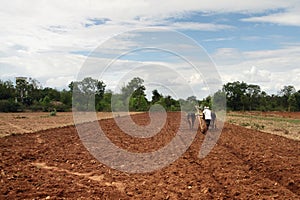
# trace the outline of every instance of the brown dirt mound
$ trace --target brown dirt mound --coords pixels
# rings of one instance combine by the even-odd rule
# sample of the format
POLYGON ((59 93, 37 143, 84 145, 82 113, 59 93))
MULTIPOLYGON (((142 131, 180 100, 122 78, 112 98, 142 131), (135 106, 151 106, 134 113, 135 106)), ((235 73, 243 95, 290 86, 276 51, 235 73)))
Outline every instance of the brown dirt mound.
MULTIPOLYGON (((207 157, 201 160, 197 158, 199 150, 204 138, 203 134, 198 134, 188 151, 172 164, 158 171, 142 174, 130 174, 111 169, 95 160, 83 146, 77 134, 74 126, 52 129, 28 134, 11 136, 0 139, 0 179, 1 183, 0 194, 0 199, 114 199, 245 199, 300 199, 300 177, 299 142, 229 124, 225 124, 222 134, 217 144, 207 157)), ((109 119, 100 121, 102 129, 108 132, 108 136, 120 147, 136 150, 149 150, 159 148, 167 143, 174 135, 174 131, 178 126, 179 113, 168 113, 167 126, 161 134, 145 139, 141 142, 127 136, 117 128, 113 119, 109 119)), ((131 116, 142 125, 147 118, 147 114, 131 116)))

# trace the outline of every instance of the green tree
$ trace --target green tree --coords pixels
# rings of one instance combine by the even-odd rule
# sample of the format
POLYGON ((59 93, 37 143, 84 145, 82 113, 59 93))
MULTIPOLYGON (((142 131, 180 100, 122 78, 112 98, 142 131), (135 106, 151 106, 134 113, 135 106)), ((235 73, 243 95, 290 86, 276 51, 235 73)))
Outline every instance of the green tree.
POLYGON ((98 111, 111 112, 112 110, 111 106, 112 102, 112 98, 113 94, 112 91, 109 90, 103 94, 103 98, 99 101, 96 108, 97 110, 98 111))
POLYGON ((242 110, 244 105, 243 106, 242 97, 246 95, 247 85, 246 83, 237 81, 236 82, 230 83, 228 83, 224 85, 222 90, 226 93, 227 106, 231 109, 234 110, 242 110))
POLYGON ((72 105, 72 95, 71 91, 68 91, 64 89, 60 92, 60 101, 69 107, 72 105))
POLYGON ((174 99, 169 95, 166 96, 161 98, 157 103, 164 107, 166 109, 164 110, 171 111, 180 111, 180 105, 179 101, 177 101, 174 99))
POLYGON ((244 111, 248 108, 250 104, 250 100, 249 96, 245 95, 242 95, 240 99, 240 101, 242 105, 242 111, 244 111))
POLYGON ((28 93, 28 84, 27 79, 23 78, 19 78, 17 79, 16 80, 16 89, 17 95, 16 93, 17 99, 18 101, 22 103, 24 103, 24 99, 27 97, 28 93))
POLYGON ((1 99, 0 102, 0 112, 14 112, 21 111, 21 105, 13 100, 14 99, 1 99))
POLYGON ((139 95, 143 95, 144 93, 145 87, 143 86, 144 80, 138 77, 136 77, 132 79, 126 86, 121 88, 122 95, 124 96, 124 100, 125 100, 131 96, 135 97, 139 95))
POLYGON ((211 108, 212 106, 212 100, 213 100, 211 96, 207 96, 207 97, 202 99, 199 103, 199 104, 203 106, 207 106, 211 108))
POLYGON ((125 87, 121 88, 123 102, 125 106, 129 108, 130 111, 144 111, 148 109, 148 102, 146 98, 144 97, 146 96, 145 91, 146 89, 144 85, 143 86, 144 80, 138 77, 136 77, 132 79, 125 87))
POLYGON ((291 109, 291 102, 292 104, 294 100, 293 96, 291 99, 291 97, 296 91, 294 87, 295 86, 287 85, 289 86, 284 86, 283 89, 281 89, 279 93, 282 97, 282 101, 283 105, 286 109, 288 111, 292 110, 291 109))
POLYGON ((247 85, 246 95, 248 96, 249 108, 250 112, 252 109, 256 109, 258 106, 259 101, 258 100, 261 93, 261 91, 260 86, 251 84, 249 85, 247 85))
POLYGON ((101 100, 103 98, 105 91, 106 86, 104 82, 102 81, 97 81, 97 88, 96 93, 95 93, 97 98, 99 99, 97 100, 101 100))
POLYGON ((283 96, 288 97, 296 92, 295 87, 291 85, 287 85, 289 86, 284 86, 283 89, 281 89, 279 93, 283 96))
POLYGON ((152 98, 151 103, 154 104, 157 102, 163 97, 162 94, 159 93, 157 89, 156 89, 152 91, 152 98))
POLYGON ((31 104, 34 101, 39 101, 41 97, 41 91, 42 87, 39 81, 35 79, 31 78, 29 78, 28 83, 27 90, 28 94, 27 97, 30 98, 31 104))
POLYGON ((268 108, 267 104, 268 106, 267 99, 268 95, 267 94, 265 91, 262 91, 259 96, 258 99, 258 105, 257 109, 260 111, 267 111, 267 106, 268 108))
POLYGON ((148 104, 147 100, 144 96, 140 95, 140 96, 130 98, 129 105, 129 111, 144 111, 148 110, 148 104))
POLYGON ((34 101, 39 101, 42 97, 40 93, 41 87, 39 82, 35 79, 31 78, 27 79, 26 77, 20 77, 16 78, 16 95, 18 102, 20 102, 24 105, 28 106, 32 105, 34 101))
POLYGON ((82 80, 83 81, 71 82, 69 86, 70 86, 71 91, 73 91, 73 95, 75 103, 75 107, 80 110, 90 111, 95 109, 95 97, 96 95, 99 101, 100 101, 103 96, 103 94, 105 90, 105 84, 101 81, 96 80, 91 77, 87 77, 82 80))
POLYGON ((124 102, 123 99, 123 95, 121 94, 112 94, 111 101, 111 107, 112 111, 126 111, 126 107, 124 102))
POLYGON ((16 95, 16 93, 13 83, 10 81, 4 81, 0 80, 0 99, 14 99, 16 95))
POLYGON ((213 95, 212 100, 212 109, 216 111, 226 109, 226 93, 220 90, 219 90, 213 95))
POLYGON ((293 95, 295 95, 296 101, 296 111, 300 111, 300 90, 299 90, 293 95))
POLYGON ((188 96, 186 100, 181 99, 178 101, 181 107, 181 110, 187 112, 196 112, 195 107, 197 104, 198 106, 198 101, 196 97, 197 96, 190 96, 189 98, 188 96))
POLYGON ((59 101, 61 98, 61 92, 58 91, 58 90, 48 87, 45 88, 41 90, 42 96, 43 99, 44 97, 48 96, 51 101, 59 101))
POLYGON ((287 101, 288 101, 288 109, 289 113, 291 111, 296 111, 297 107, 297 101, 296 94, 298 93, 294 93, 290 95, 287 101))
POLYGON ((74 84, 74 80, 73 82, 72 80, 68 86, 71 93, 73 93, 74 84))
POLYGON ((195 96, 191 96, 186 99, 189 103, 193 104, 197 104, 197 97, 195 96))
POLYGON ((43 111, 47 112, 51 110, 52 110, 51 101, 50 97, 46 95, 42 100, 41 103, 43 111))

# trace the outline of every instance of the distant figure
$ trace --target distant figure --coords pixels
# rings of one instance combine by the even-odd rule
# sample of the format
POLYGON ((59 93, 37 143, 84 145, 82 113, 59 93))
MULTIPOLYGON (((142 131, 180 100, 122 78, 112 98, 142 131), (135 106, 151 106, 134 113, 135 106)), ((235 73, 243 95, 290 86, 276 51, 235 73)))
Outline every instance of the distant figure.
POLYGON ((215 112, 211 112, 211 125, 212 129, 216 129, 217 128, 216 125, 216 113, 215 112))
POLYGON ((199 122, 199 127, 198 127, 201 133, 204 134, 207 132, 208 128, 204 119, 204 115, 200 107, 196 106, 195 107, 197 111, 196 117, 198 118, 199 122))
POLYGON ((210 107, 205 106, 203 112, 205 121, 207 128, 208 131, 210 124, 212 118, 211 111, 209 108, 210 107))
POLYGON ((191 112, 190 111, 187 115, 187 120, 189 124, 189 128, 192 129, 194 128, 194 124, 196 116, 195 113, 191 112))

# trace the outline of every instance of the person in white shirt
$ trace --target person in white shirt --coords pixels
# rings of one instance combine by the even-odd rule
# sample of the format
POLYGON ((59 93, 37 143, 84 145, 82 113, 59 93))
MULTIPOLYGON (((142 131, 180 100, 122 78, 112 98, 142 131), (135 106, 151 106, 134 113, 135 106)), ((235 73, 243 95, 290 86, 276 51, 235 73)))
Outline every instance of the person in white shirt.
POLYGON ((206 122, 207 130, 209 129, 210 123, 212 118, 211 113, 211 109, 210 111, 209 107, 205 106, 203 111, 205 122, 206 122))

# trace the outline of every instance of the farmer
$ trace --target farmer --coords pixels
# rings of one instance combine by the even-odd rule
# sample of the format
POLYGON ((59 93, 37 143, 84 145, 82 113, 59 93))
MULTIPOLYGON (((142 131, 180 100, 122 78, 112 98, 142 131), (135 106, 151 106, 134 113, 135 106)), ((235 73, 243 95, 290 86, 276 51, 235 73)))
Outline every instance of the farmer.
POLYGON ((205 106, 203 111, 205 122, 206 122, 207 130, 209 129, 210 123, 212 118, 211 111, 209 108, 210 107, 205 106))

